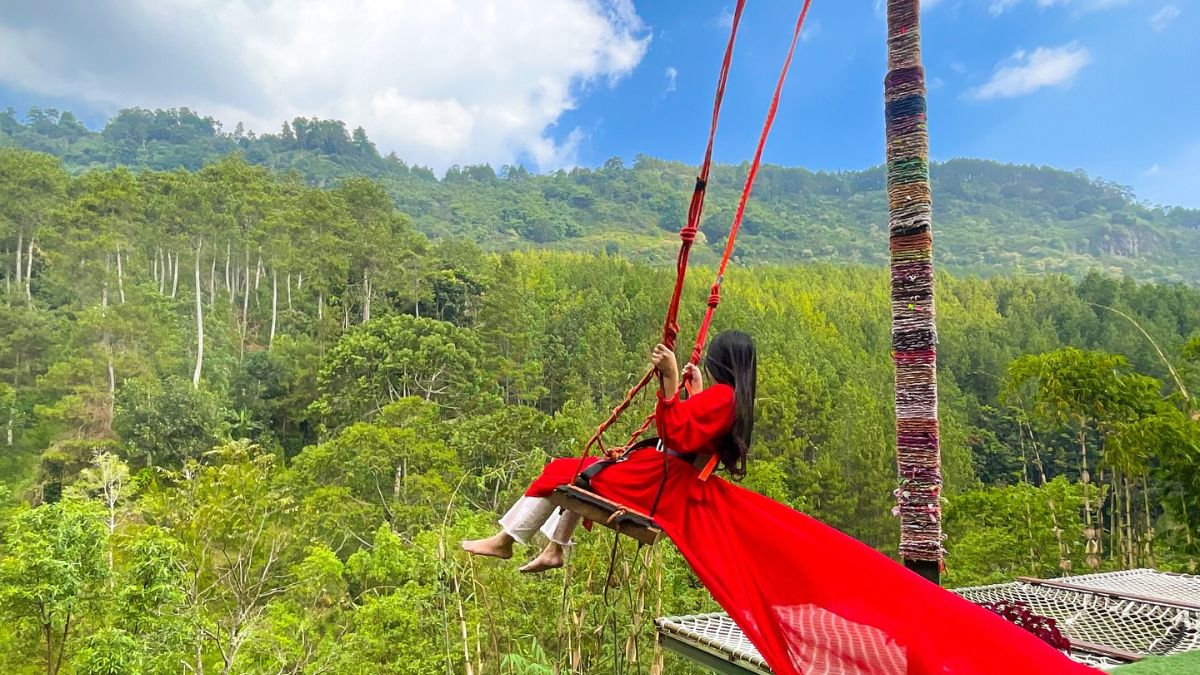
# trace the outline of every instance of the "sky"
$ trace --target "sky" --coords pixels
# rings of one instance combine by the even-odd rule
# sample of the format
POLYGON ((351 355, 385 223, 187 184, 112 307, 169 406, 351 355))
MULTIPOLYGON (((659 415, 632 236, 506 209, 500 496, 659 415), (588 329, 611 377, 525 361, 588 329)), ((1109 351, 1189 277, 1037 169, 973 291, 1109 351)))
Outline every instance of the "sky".
MULTIPOLYGON (((32 105, 70 110, 95 129, 120 108, 188 106, 225 124, 272 132, 297 115, 339 119, 365 127, 382 151, 440 170, 457 163, 521 164, 542 171, 644 154, 696 164, 702 155, 720 60, 728 32, 734 0, 67 0, 0 0, 0 106, 23 111, 32 105)), ((926 0, 922 10, 923 55, 928 77, 931 156, 938 161, 964 156, 1077 170, 1128 186, 1145 202, 1200 208, 1200 0, 926 0)), ((886 54, 883 0, 814 0, 764 161, 816 170, 862 169, 883 162, 882 87, 886 54)), ((735 163, 750 159, 801 2, 797 0, 749 0, 735 51, 715 153, 719 162, 735 163)))

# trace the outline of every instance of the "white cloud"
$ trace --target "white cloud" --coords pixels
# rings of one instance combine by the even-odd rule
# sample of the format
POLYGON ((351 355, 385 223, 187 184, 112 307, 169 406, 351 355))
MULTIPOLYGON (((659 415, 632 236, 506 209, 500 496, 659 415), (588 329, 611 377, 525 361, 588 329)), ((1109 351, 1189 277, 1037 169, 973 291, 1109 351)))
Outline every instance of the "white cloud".
POLYGON ((1162 32, 1181 15, 1181 10, 1176 6, 1172 4, 1165 5, 1150 18, 1151 25, 1156 32, 1162 32))
POLYGON ((1181 206, 1189 208, 1200 208, 1200 196, 1194 187, 1200 183, 1200 138, 1189 139, 1177 138, 1173 144, 1176 149, 1170 156, 1164 157, 1140 174, 1137 180, 1133 181, 1140 196, 1149 200, 1153 203, 1181 206))
POLYGON ((721 11, 714 20, 715 25, 719 28, 726 30, 730 30, 732 28, 734 15, 732 8, 727 5, 721 11))
POLYGON ((667 84, 663 95, 676 91, 677 87, 678 70, 672 66, 666 68, 665 74, 667 79, 667 84))
POLYGON ((275 131, 283 120, 299 115, 342 119, 350 126, 365 126, 383 150, 393 150, 406 159, 440 168, 456 163, 490 162, 500 164, 528 156, 541 169, 571 164, 583 132, 555 128, 563 114, 575 107, 581 90, 615 83, 635 69, 648 49, 650 38, 630 0, 500 0, 485 5, 469 0, 139 0, 110 3, 52 0, 42 3, 16 3, 0 19, 0 82, 36 94, 77 100, 106 108, 190 106, 231 126, 240 120, 258 131, 275 131))
POLYGON ((811 20, 806 20, 805 24, 802 29, 800 37, 801 40, 807 42, 821 32, 822 26, 821 22, 815 18, 811 20))
MULTIPOLYGON (((1127 5, 1130 0, 1035 0, 1036 6, 1041 9, 1045 9, 1057 6, 1067 7, 1072 6, 1081 11, 1099 11, 1127 5)), ((993 16, 998 16, 1021 4, 1023 0, 990 0, 989 11, 993 16)))
POLYGON ((992 15, 997 16, 1003 13, 1014 6, 1020 3, 1021 0, 993 0, 989 6, 989 11, 992 15))
POLYGON ((1020 49, 998 65, 991 79, 985 84, 969 93, 976 99, 1009 98, 1028 94, 1043 88, 1068 84, 1080 70, 1092 61, 1088 50, 1075 42, 1058 47, 1040 47, 1030 53, 1020 49))

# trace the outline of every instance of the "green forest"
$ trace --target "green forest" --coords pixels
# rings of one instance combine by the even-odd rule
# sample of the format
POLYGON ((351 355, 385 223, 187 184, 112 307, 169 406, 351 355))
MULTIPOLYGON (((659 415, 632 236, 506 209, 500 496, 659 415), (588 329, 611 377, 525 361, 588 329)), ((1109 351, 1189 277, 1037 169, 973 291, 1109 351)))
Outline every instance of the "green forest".
MULTIPOLYGON (((119 111, 100 132, 88 130, 71 112, 34 108, 21 119, 12 109, 0 113, 0 144, 57 155, 70 172, 121 166, 156 170, 195 169, 233 152, 241 152, 247 161, 322 187, 352 176, 375 177, 423 235, 468 237, 489 252, 535 248, 606 254, 655 264, 674 260, 675 234, 682 225, 695 176, 694 167, 641 155, 628 166, 618 157, 595 169, 580 168, 537 175, 520 166, 453 166, 439 178, 428 168, 409 165, 394 155, 381 156, 363 128, 348 130, 341 121, 299 118, 283 123, 278 134, 223 130, 219 122, 187 109, 119 111)), ((939 264, 949 271, 990 276, 1017 272, 1083 275, 1092 270, 1139 280, 1200 283, 1200 211, 1141 204, 1129 189, 1076 172, 967 159, 933 164, 939 264)), ((833 173, 766 165, 760 170, 737 249, 746 262, 830 262, 885 266, 886 212, 884 167, 833 173)), ((696 260, 715 262, 728 229, 749 165, 718 165, 713 171, 696 260)))
MULTIPOLYGON (((691 180, 689 167, 649 159, 537 176, 518 168, 458 167, 442 178, 377 153, 364 133, 321 122, 290 123, 278 136, 225 133, 194 113, 124 111, 96 134, 64 112, 1 118, 0 171, 0 427, 0 673, 596 673, 634 662, 648 671, 661 658, 670 674, 699 671, 654 649, 652 617, 716 609, 671 545, 640 549, 599 529, 583 537, 566 569, 530 579, 513 565, 465 557, 458 540, 483 534, 549 458, 572 455, 646 367, 670 290, 672 253, 691 180)), ((1138 205, 1124 189, 1071 173, 959 159, 936 167, 941 408, 949 587, 1140 566, 1195 572, 1200 537, 1200 292, 1197 283, 1200 212, 1138 205)), ((751 331, 760 347, 758 415, 746 486, 804 511, 889 554, 896 552, 893 380, 881 169, 835 175, 767 166, 763 171, 714 328, 751 331)), ((682 310, 683 345, 699 321, 742 167, 720 167, 682 310)), ((635 413, 611 433, 618 439, 640 420, 635 413)))

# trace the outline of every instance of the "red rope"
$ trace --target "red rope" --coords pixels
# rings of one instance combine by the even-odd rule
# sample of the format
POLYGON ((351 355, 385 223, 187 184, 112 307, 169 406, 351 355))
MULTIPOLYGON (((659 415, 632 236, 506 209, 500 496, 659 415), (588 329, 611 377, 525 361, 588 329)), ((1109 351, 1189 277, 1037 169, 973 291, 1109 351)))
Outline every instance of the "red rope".
POLYGON ((690 362, 697 365, 700 360, 714 313, 721 300, 720 291, 726 269, 733 252, 751 190, 761 163, 762 154, 776 115, 783 86, 812 0, 805 0, 796 24, 789 51, 781 69, 752 163, 746 179, 735 216, 732 222, 725 249, 707 303, 707 311, 699 329, 690 362))
POLYGON ((746 0, 739 0, 734 12, 729 40, 725 52, 718 80, 709 135, 703 161, 690 204, 686 223, 680 232, 681 245, 677 257, 677 271, 675 284, 664 322, 662 343, 670 349, 674 348, 679 328, 677 319, 690 252, 698 230, 703 209, 705 193, 711 165, 711 159, 721 104, 724 96, 736 35, 746 0))
MULTIPOLYGON (((664 322, 662 342, 673 350, 679 329, 677 320, 682 292, 692 245, 695 239, 703 209, 704 199, 711 166, 713 146, 730 67, 736 37, 746 0, 738 0, 733 16, 730 33, 723 59, 715 95, 709 134, 703 160, 689 207, 687 220, 680 232, 681 245, 677 257, 676 280, 664 322)), ((652 368, 628 391, 625 397, 613 410, 608 418, 600 424, 591 438, 584 447, 577 472, 582 470, 584 460, 592 447, 598 443, 605 430, 614 423, 631 404, 635 396, 654 379, 656 370, 652 368)))
MULTIPOLYGON (((689 256, 700 223, 719 113, 725 90, 735 39, 746 0, 738 0, 734 13, 730 36, 725 53, 716 91, 711 127, 704 158, 689 208, 687 222, 680 232, 681 245, 677 258, 676 280, 664 323, 662 343, 670 349, 674 349, 679 327, 677 320, 689 256)), ((698 333, 690 362, 698 365, 714 312, 720 301, 720 287, 733 250, 753 184, 760 166, 763 151, 775 118, 781 93, 809 8, 811 0, 805 0, 797 22, 787 56, 782 67, 751 166, 750 167, 716 278, 711 288, 707 311, 698 333)), ((655 378, 656 370, 652 367, 631 389, 596 431, 584 447, 577 472, 582 471, 584 461, 592 447, 599 443, 602 435, 632 403, 635 396, 655 378)), ((648 429, 653 419, 651 414, 632 435, 630 443, 648 429)))

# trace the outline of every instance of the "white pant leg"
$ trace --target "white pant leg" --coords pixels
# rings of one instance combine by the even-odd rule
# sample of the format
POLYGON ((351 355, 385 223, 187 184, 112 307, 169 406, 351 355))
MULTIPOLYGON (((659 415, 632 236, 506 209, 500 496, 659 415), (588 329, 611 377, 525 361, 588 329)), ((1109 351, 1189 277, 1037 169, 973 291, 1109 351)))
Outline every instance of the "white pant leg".
POLYGON ((541 529, 542 533, 551 541, 565 547, 573 545, 572 535, 581 519, 579 515, 569 511, 554 512, 541 529))
POLYGON ((515 540, 522 544, 527 544, 530 538, 541 528, 548 523, 554 513, 555 506, 545 498, 522 496, 499 521, 501 528, 515 540))

